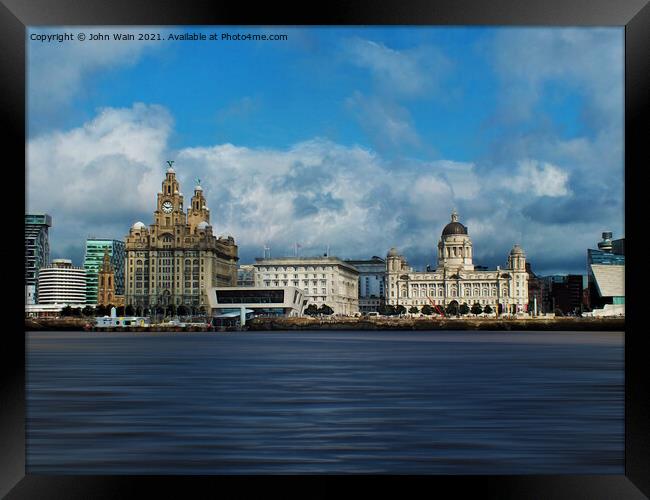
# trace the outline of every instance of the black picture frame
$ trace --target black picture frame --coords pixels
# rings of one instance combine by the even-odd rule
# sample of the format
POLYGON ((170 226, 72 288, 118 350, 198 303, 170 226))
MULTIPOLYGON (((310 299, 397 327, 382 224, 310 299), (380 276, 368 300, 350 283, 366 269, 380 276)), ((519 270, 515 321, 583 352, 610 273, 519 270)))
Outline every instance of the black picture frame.
MULTIPOLYGON (((150 495, 179 498, 192 496, 190 491, 206 488, 207 496, 216 496, 225 491, 236 491, 239 497, 253 493, 251 488, 268 488, 279 478, 257 477, 254 482, 245 477, 40 476, 25 475, 25 350, 23 302, 13 283, 24 279, 18 262, 24 259, 16 240, 23 230, 24 216, 12 208, 25 199, 18 187, 25 159, 25 35, 27 26, 48 25, 224 25, 324 25, 328 24, 351 25, 468 25, 625 26, 625 215, 627 234, 625 358, 625 475, 615 476, 480 476, 374 477, 364 483, 385 494, 395 493, 405 496, 420 489, 432 495, 451 489, 455 498, 470 494, 485 498, 571 498, 608 499, 643 498, 650 495, 650 449, 648 371, 645 336, 639 291, 642 278, 634 275, 643 267, 637 235, 641 230, 643 171, 648 162, 644 147, 648 141, 650 86, 650 6, 647 0, 522 0, 366 1, 331 0, 310 6, 310 13, 302 7, 282 7, 268 3, 253 7, 245 3, 159 0, 80 1, 70 0, 6 0, 0 5, 2 72, 0 97, 4 114, 5 141, 14 159, 2 172, 13 202, 4 210, 11 226, 1 247, 6 278, 2 287, 7 305, 4 322, 0 430, 0 494, 12 498, 107 498, 150 495)), ((277 491, 324 495, 333 493, 324 478, 318 477, 319 489, 300 490, 293 481, 291 488, 277 491)))

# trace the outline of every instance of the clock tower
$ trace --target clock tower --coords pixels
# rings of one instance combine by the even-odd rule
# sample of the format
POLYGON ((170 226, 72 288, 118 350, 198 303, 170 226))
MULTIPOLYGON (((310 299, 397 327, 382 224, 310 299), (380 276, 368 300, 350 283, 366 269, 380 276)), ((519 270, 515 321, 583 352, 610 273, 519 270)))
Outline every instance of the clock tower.
POLYGON ((176 178, 174 169, 170 166, 167 170, 166 176, 162 183, 162 189, 157 195, 157 209, 154 213, 154 223, 164 227, 170 227, 176 224, 185 222, 185 215, 183 211, 183 197, 179 190, 179 183, 176 178))
POLYGON ((138 221, 132 226, 126 239, 126 253, 125 286, 126 304, 134 306, 137 314, 151 314, 153 309, 163 309, 166 314, 177 314, 182 305, 189 315, 207 311, 207 291, 214 286, 237 286, 237 272, 238 248, 232 236, 224 237, 215 237, 210 220, 210 214, 200 181, 195 188, 190 206, 184 211, 183 198, 172 162, 168 162, 170 165, 166 172, 161 191, 157 195, 156 208, 153 214, 153 224, 148 226, 138 221))

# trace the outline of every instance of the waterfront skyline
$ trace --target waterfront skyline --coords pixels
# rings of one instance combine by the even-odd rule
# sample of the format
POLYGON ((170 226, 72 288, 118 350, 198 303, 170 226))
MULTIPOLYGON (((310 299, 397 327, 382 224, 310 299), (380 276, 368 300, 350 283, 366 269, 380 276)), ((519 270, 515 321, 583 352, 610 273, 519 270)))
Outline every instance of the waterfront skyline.
MULTIPOLYGON (((81 263, 86 236, 123 239, 136 219, 148 224, 161 174, 172 159, 186 196, 198 177, 206 188, 216 234, 233 235, 240 247, 241 263, 253 262, 269 245, 273 256, 292 255, 295 243, 301 244, 301 255, 322 255, 325 251, 343 258, 385 257, 388 248, 397 247, 417 269, 435 263, 438 238, 452 208, 456 208, 471 232, 478 251, 474 263, 494 268, 515 242, 523 246, 536 274, 585 273, 586 249, 594 247, 602 231, 613 231, 615 239, 624 237, 623 200, 623 30, 619 28, 406 28, 232 29, 227 31, 287 33, 287 42, 78 42, 46 44, 28 40, 28 212, 47 212, 53 216, 51 235, 52 258, 65 257, 81 263)), ((133 32, 212 32, 215 28, 128 29, 133 32)), ((42 27, 27 34, 53 31, 42 27)))

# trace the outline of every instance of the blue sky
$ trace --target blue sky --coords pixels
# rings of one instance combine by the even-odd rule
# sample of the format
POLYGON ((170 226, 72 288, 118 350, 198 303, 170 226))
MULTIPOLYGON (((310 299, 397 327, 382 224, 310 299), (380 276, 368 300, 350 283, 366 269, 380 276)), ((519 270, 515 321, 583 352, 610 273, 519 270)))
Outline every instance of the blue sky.
POLYGON ((267 243, 275 256, 290 254, 294 242, 301 243, 303 255, 322 253, 326 246, 342 259, 383 255, 395 245, 416 269, 435 262, 437 241, 453 207, 457 209, 473 240, 476 264, 502 265, 514 242, 523 246, 537 273, 584 272, 586 248, 594 246, 603 230, 623 238, 623 29, 617 28, 350 27, 296 28, 179 27, 175 28, 40 28, 28 32, 28 147, 27 210, 52 214, 51 255, 81 261, 86 236, 123 238, 137 219, 149 225, 168 159, 175 160, 182 191, 189 200, 196 176, 202 179, 217 234, 232 234, 239 245, 242 264, 261 254, 267 243), (289 36, 286 41, 74 41, 45 43, 29 39, 33 33, 126 33, 185 33, 281 33, 289 36))

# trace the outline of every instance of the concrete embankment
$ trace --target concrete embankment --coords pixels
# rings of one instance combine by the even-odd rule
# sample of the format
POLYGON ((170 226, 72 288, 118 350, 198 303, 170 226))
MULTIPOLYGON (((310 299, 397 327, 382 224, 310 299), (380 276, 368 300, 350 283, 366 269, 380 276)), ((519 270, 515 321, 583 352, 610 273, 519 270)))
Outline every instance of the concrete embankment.
MULTIPOLYGON (((253 331, 298 330, 452 330, 525 331, 625 331, 625 318, 556 318, 550 319, 442 318, 317 318, 302 317, 300 318, 254 318, 243 329, 253 331)), ((84 330, 107 331, 158 331, 178 332, 183 331, 208 331, 213 329, 206 326, 194 326, 182 327, 170 325, 147 327, 134 327, 122 328, 118 327, 97 329, 92 327, 92 320, 81 318, 63 318, 49 319, 25 319, 25 327, 26 331, 77 331, 84 330)), ((237 328, 228 328, 229 331, 237 328)))
POLYGON ((74 318, 45 318, 41 319, 25 319, 25 331, 80 331, 84 330, 93 331, 102 331, 106 332, 111 331, 122 331, 145 332, 149 331, 164 332, 170 332, 191 331, 198 332, 212 330, 208 326, 197 326, 197 325, 182 327, 171 325, 158 325, 151 327, 140 327, 136 326, 128 327, 112 327, 94 328, 94 319, 74 318))
POLYGON ((24 321, 26 331, 40 331, 44 330, 63 331, 77 331, 84 330, 84 327, 92 321, 82 318, 43 318, 35 319, 29 318, 24 321))
POLYGON ((525 331, 623 331, 625 327, 624 318, 565 318, 543 319, 501 319, 483 318, 479 319, 445 318, 430 319, 426 318, 383 318, 379 319, 353 318, 256 318, 248 323, 248 329, 252 331, 287 330, 492 330, 500 331, 504 330, 525 331))

